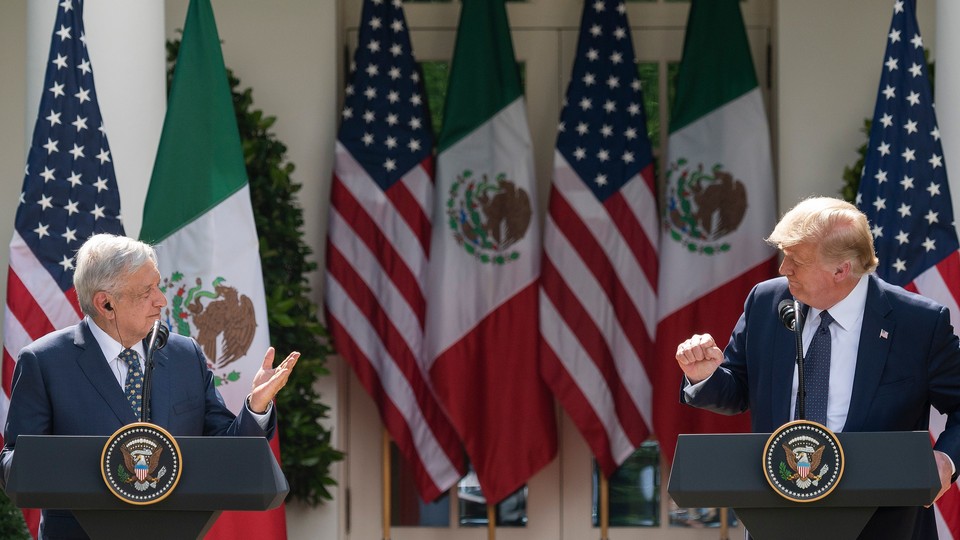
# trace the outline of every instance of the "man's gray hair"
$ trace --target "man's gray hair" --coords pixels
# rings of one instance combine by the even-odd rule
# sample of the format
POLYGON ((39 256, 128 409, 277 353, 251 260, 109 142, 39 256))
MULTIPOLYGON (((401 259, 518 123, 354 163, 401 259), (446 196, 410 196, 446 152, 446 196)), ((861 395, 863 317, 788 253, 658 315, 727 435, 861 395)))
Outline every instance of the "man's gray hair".
POLYGON ((97 234, 90 237, 77 251, 74 278, 74 284, 81 309, 84 314, 92 316, 97 314, 92 297, 99 291, 106 291, 112 294, 119 294, 119 287, 124 279, 134 273, 148 262, 157 263, 156 252, 152 246, 128 237, 109 234, 97 234))

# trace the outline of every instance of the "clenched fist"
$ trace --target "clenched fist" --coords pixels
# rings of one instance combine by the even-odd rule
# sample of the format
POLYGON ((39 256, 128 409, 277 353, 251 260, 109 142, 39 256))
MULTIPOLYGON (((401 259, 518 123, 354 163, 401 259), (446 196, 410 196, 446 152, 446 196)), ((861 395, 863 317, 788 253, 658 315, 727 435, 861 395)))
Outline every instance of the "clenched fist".
POLYGON ((710 377, 723 361, 723 354, 712 336, 708 334, 697 334, 678 345, 676 356, 677 362, 691 384, 696 384, 710 377))

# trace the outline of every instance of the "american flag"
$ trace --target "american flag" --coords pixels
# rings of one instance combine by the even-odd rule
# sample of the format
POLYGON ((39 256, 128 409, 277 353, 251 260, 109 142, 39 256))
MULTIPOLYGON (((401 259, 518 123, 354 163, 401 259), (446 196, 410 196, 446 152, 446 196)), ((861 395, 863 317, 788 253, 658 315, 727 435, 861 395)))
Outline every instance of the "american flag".
POLYGON ((588 442, 604 474, 608 476, 647 438, 651 421, 651 387, 646 366, 653 361, 656 309, 658 215, 655 199, 653 158, 625 6, 618 0, 598 0, 585 2, 576 58, 561 117, 555 157, 555 169, 545 229, 540 302, 542 345, 541 371, 561 403, 588 442))
POLYGON ((431 227, 430 211, 433 191, 433 138, 418 68, 414 58, 400 0, 364 0, 357 51, 348 84, 337 146, 328 235, 325 292, 326 318, 338 352, 349 361, 360 380, 377 405, 384 424, 413 472, 422 498, 430 502, 458 481, 465 471, 463 452, 455 431, 436 400, 423 369, 423 338, 426 312, 425 287, 431 227))
MULTIPOLYGON (((885 280, 929 297, 950 308, 955 328, 959 324, 960 272, 959 247, 939 131, 934 110, 932 92, 913 0, 897 0, 894 6, 865 163, 856 202, 870 221, 879 262, 877 274, 885 280)), ((960 495, 955 484, 937 503, 941 538, 960 538, 960 495)), ((943 430, 944 420, 932 410, 931 431, 934 436, 943 430)))
POLYGON ((3 394, 0 398, 0 426, 5 424, 15 360, 22 347, 51 331, 77 323, 82 317, 73 287, 74 253, 90 235, 103 232, 124 235, 120 217, 120 203, 113 163, 97 99, 91 63, 86 46, 82 13, 83 2, 79 0, 64 0, 58 7, 37 119, 30 149, 10 247, 10 264, 7 283, 7 307, 4 321, 3 394))

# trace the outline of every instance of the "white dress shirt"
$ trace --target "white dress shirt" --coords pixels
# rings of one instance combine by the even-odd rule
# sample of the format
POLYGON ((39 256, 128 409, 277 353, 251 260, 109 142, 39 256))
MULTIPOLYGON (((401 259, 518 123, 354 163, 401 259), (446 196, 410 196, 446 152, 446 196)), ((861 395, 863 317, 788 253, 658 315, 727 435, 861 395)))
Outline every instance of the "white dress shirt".
MULTIPOLYGON (((865 274, 860 279, 854 289, 842 300, 827 310, 835 320, 829 327, 831 338, 831 354, 829 388, 827 404, 827 427, 834 432, 841 432, 848 416, 854 380, 869 279, 865 274)), ((808 311, 802 333, 803 350, 805 355, 818 328, 822 311, 811 307, 808 311)), ((792 416, 796 409, 798 381, 797 368, 794 366, 790 410, 792 416)))
MULTIPOLYGON (((849 295, 827 310, 835 320, 829 327, 831 335, 831 355, 829 387, 827 409, 827 427, 834 432, 841 432, 845 424, 848 415, 856 369, 860 338, 868 288, 869 276, 863 275, 849 295)), ((808 311, 802 333, 803 350, 805 354, 820 323, 820 315, 822 311, 811 307, 808 311)), ((793 370, 793 378, 790 409, 791 418, 794 419, 798 384, 796 364, 793 370)), ((684 394, 692 399, 709 378, 692 386, 685 378, 686 384, 684 394)), ((947 455, 952 471, 956 473, 956 467, 951 458, 947 455)))
MULTIPOLYGON (((119 358, 119 355, 125 348, 96 324, 90 317, 86 317, 87 323, 108 363, 111 371, 114 375, 121 389, 123 389, 128 371, 128 367, 125 361, 119 358)), ((269 426, 269 417, 273 404, 268 404, 267 410, 262 414, 252 411, 249 406, 249 394, 244 405, 264 430, 269 426)), ((145 352, 142 341, 138 341, 130 348, 138 353, 141 369, 144 370, 145 352)))
MULTIPOLYGON (((836 433, 842 430, 848 414, 856 368, 856 363, 867 293, 868 277, 864 274, 848 296, 827 310, 835 320, 830 326, 831 340, 831 356, 829 390, 827 406, 827 427, 836 433)), ((805 355, 820 322, 821 309, 809 308, 802 332, 803 351, 805 355)), ((798 383, 796 365, 793 371, 793 378, 790 408, 792 418, 796 407, 796 399, 798 383)), ((709 378, 699 383, 691 385, 688 380, 683 392, 689 397, 693 398, 709 378)))

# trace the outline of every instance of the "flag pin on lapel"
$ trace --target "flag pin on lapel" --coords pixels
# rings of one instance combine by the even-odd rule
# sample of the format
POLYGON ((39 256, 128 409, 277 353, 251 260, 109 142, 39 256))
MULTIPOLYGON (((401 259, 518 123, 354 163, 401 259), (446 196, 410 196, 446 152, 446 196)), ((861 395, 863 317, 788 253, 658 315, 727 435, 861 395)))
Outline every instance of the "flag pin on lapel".
POLYGON ((887 331, 882 329, 880 331, 880 338, 883 339, 887 339, 889 335, 887 331))

